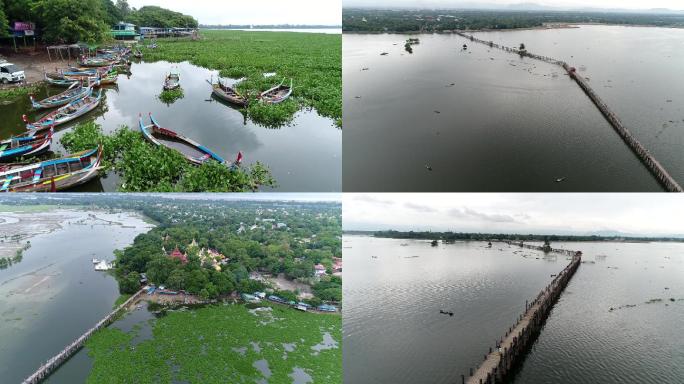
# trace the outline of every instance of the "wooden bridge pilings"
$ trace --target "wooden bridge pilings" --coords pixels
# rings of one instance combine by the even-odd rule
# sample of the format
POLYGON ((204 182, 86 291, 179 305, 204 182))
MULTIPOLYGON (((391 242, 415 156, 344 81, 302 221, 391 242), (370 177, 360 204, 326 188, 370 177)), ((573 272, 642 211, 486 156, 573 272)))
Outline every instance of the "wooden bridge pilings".
POLYGON ((140 290, 119 306, 82 335, 68 345, 61 351, 39 367, 36 371, 22 382, 22 384, 37 384, 47 377, 56 369, 65 362, 76 352, 81 349, 87 340, 98 330, 107 326, 113 322, 118 315, 123 311, 132 303, 136 301, 144 291, 140 290))
POLYGON ((593 90, 584 78, 578 74, 573 68, 563 61, 548 57, 531 53, 527 51, 504 46, 495 43, 491 41, 486 41, 459 31, 454 31, 454 33, 471 41, 479 43, 508 52, 528 57, 555 65, 561 66, 591 100, 625 143, 640 160, 649 171, 664 188, 669 192, 683 192, 684 190, 659 162, 655 158, 631 133, 622 123, 617 116, 602 100, 593 90))
POLYGON ((556 302, 581 263, 581 252, 558 249, 546 249, 540 246, 518 244, 522 247, 567 255, 572 255, 572 261, 530 302, 526 302, 524 313, 520 315, 516 323, 506 330, 505 335, 496 341, 494 350, 490 346, 489 353, 484 355, 483 361, 476 371, 470 370, 469 375, 461 375, 461 383, 474 384, 492 384, 504 382, 513 368, 524 359, 525 354, 540 331, 553 306, 556 302))

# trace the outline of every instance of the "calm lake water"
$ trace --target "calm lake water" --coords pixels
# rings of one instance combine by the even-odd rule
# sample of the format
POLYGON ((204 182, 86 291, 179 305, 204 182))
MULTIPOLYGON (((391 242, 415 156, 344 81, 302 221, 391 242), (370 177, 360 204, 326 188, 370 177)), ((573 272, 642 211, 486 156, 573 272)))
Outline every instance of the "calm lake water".
MULTIPOLYGON (((42 213, 13 213, 3 212, 3 218, 9 216, 15 225, 24 225, 20 220, 27 215, 57 224, 61 227, 49 233, 43 233, 29 239, 31 246, 24 254, 21 262, 0 271, 0 367, 0 376, 3 382, 17 383, 32 373, 45 361, 57 353, 110 312, 119 294, 116 280, 106 273, 94 271, 92 258, 113 260, 113 250, 122 248, 132 243, 134 237, 152 227, 139 216, 131 213, 115 213, 54 210, 42 213), (78 239, 78 247, 74 247, 74 239, 78 239), (107 224, 104 220, 116 222, 107 224)), ((76 368, 49 381, 52 383, 71 383, 84 382, 91 364, 85 353, 68 363, 76 368)), ((43 225, 34 223, 25 225, 25 233, 30 233, 43 225)))
MULTIPOLYGON (((291 125, 275 129, 265 127, 248 120, 236 109, 212 98, 210 85, 205 82, 213 76, 215 80, 219 72, 205 69, 187 63, 173 64, 164 61, 153 63, 133 63, 130 76, 120 75, 117 86, 106 88, 105 100, 99 108, 71 124, 60 126, 52 149, 65 153, 58 141, 66 131, 79 122, 94 118, 109 133, 123 124, 138 131, 138 114, 151 112, 161 125, 183 134, 210 148, 226 159, 234 160, 239 150, 243 152, 245 164, 260 161, 269 167, 278 185, 274 190, 285 191, 317 191, 324 192, 341 190, 341 129, 337 128, 332 119, 322 117, 314 111, 300 110, 291 125), (158 99, 165 75, 173 67, 177 67, 180 72, 184 98, 168 105, 158 99)), ((20 115, 27 113, 31 122, 42 113, 28 112, 31 106, 27 97, 12 104, 0 106, 0 139, 26 131, 20 115)), ((115 191, 119 183, 118 176, 111 174, 104 178, 97 179, 77 189, 81 191, 115 191)), ((39 98, 46 97, 48 91, 52 94, 63 92, 63 88, 51 87, 37 94, 39 98)))
MULTIPOLYGON (((525 301, 536 295, 569 262, 564 256, 546 256, 542 253, 496 243, 490 249, 481 241, 431 247, 429 242, 345 236, 343 240, 346 267, 344 291, 345 307, 343 322, 345 383, 457 383, 470 367, 476 368, 488 350, 524 309, 525 301), (441 309, 455 312, 453 317, 438 313, 441 309)), ((513 381, 517 383, 681 383, 684 379, 684 335, 679 327, 684 311, 684 244, 610 243, 573 243, 552 245, 584 251, 584 261, 554 308, 536 344, 513 381), (661 303, 646 304, 650 299, 663 299, 661 303), (608 311, 627 304, 637 306, 608 311)))
POLYGON ((623 122, 680 183, 684 183, 684 96, 684 79, 681 75, 684 64, 684 29, 665 28, 584 25, 578 28, 535 31, 515 31, 509 34, 498 32, 475 34, 483 39, 494 40, 510 46, 524 42, 529 51, 563 60, 578 68, 582 75, 588 77, 593 88, 620 118, 623 122))
MULTIPOLYGON (((346 34, 343 38, 343 92, 345 133, 343 144, 348 151, 344 159, 345 191, 657 191, 662 189, 622 141, 580 88, 559 67, 492 49, 455 35, 368 35, 346 34), (404 41, 410 37, 420 37, 420 44, 413 46, 413 55, 404 51, 404 41)), ((674 113, 682 110, 682 103, 664 103, 684 90, 683 81, 671 64, 656 65, 662 53, 645 43, 639 54, 650 57, 650 75, 644 75, 632 66, 635 50, 617 50, 632 38, 631 34, 610 33, 606 37, 600 29, 586 32, 582 39, 566 39, 556 47, 573 53, 595 47, 589 54, 609 72, 613 84, 624 83, 623 87, 596 89, 642 140, 643 131, 637 131, 625 110, 649 123, 640 125, 653 137, 662 130, 663 120, 679 121, 679 127, 684 127, 684 113, 674 113), (677 77, 668 85, 637 86, 654 76, 677 77), (597 49, 608 42, 613 46, 605 54, 597 49), (669 97, 661 94, 670 88, 678 88, 669 97), (620 99, 610 98, 605 89, 620 95, 620 99), (650 99, 652 104, 640 104, 639 99, 650 99)), ((671 165, 678 162, 681 168, 682 131, 673 125, 659 135, 660 146, 644 138, 642 143, 652 150, 677 179, 684 180, 684 171, 671 165)), ((554 47, 547 33, 574 33, 570 29, 558 32, 540 31, 511 32, 525 34, 524 42, 533 53, 554 55, 554 51, 544 51, 541 42, 554 47)), ((571 58, 555 54, 573 63, 594 81, 593 66, 571 58)), ((503 42, 517 45, 522 37, 511 35, 503 42)), ((642 34, 654 33, 653 41, 663 33, 639 27, 642 34)), ((501 33, 490 38, 496 41, 507 34, 501 33)), ((684 57, 681 49, 671 57, 684 57)))

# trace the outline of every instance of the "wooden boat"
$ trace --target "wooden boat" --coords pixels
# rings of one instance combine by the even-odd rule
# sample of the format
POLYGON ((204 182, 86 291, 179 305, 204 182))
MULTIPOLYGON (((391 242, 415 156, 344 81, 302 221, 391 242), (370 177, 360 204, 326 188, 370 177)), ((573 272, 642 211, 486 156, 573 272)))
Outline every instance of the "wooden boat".
POLYGON ((90 86, 88 93, 82 98, 71 102, 53 111, 32 123, 28 121, 26 115, 22 116, 28 130, 38 131, 47 129, 52 126, 57 126, 73 120, 91 111, 98 106, 101 100, 102 91, 100 89, 95 97, 90 86))
POLYGON ((74 83, 78 83, 78 81, 67 79, 60 73, 50 73, 44 72, 44 80, 48 83, 52 85, 59 86, 71 87, 74 83))
POLYGON ((113 66, 101 67, 90 67, 92 68, 84 67, 68 66, 68 70, 62 72, 64 76, 96 76, 97 74, 104 75, 108 73, 113 70, 113 66))
POLYGON ((46 192, 64 190, 84 183, 97 176, 102 158, 102 145, 97 148, 66 156, 61 158, 38 162, 25 166, 11 169, 0 173, 0 192, 46 192))
POLYGON ((23 156, 33 156, 38 155, 48 150, 51 144, 54 131, 52 126, 49 131, 45 133, 30 133, 25 135, 14 137, 0 141, 0 162, 4 162, 23 156))
POLYGON ((29 95, 32 105, 34 109, 40 109, 58 107, 69 103, 86 96, 90 87, 83 86, 77 87, 78 82, 74 82, 66 91, 39 101, 35 101, 33 95, 29 95))
POLYGON ((86 67, 102 67, 109 66, 113 64, 117 61, 112 58, 102 57, 89 57, 81 56, 77 62, 79 66, 86 67))
POLYGON ((284 101, 291 95, 292 91, 292 78, 289 86, 284 85, 285 78, 280 84, 266 91, 262 92, 260 96, 263 101, 270 104, 276 104, 284 101))
POLYGON ((178 88, 180 85, 180 74, 177 72, 170 72, 166 77, 164 83, 163 89, 166 90, 172 90, 178 88))
POLYGON ((214 83, 208 80, 206 81, 212 86, 213 90, 213 95, 229 103, 239 106, 247 106, 249 102, 248 97, 242 95, 235 89, 221 82, 221 80, 219 77, 218 83, 214 83))
POLYGON ((143 122, 142 115, 139 118, 139 126, 145 138, 154 144, 160 146, 165 146, 181 153, 187 160, 193 164, 200 165, 208 161, 214 160, 229 166, 238 165, 242 159, 242 154, 238 152, 238 157, 234 163, 229 163, 218 155, 207 148, 191 139, 166 128, 161 127, 155 120, 151 114, 149 114, 151 124, 146 126, 143 122))

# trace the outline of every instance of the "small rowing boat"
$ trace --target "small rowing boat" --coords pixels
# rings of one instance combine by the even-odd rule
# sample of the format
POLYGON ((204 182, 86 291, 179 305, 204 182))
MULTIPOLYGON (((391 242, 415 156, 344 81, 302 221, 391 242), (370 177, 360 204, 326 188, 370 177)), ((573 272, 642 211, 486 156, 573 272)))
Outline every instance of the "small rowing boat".
POLYGON ((25 114, 22 118, 25 123, 28 130, 39 131, 47 129, 52 126, 57 126, 73 120, 91 111, 97 107, 101 100, 102 92, 100 89, 95 97, 90 86, 88 93, 82 98, 73 101, 49 113, 33 123, 29 122, 25 114))
POLYGON ((193 164, 200 165, 208 161, 214 160, 229 166, 235 165, 239 165, 242 159, 242 152, 239 153, 235 162, 231 164, 207 148, 191 139, 166 128, 161 127, 156 121, 151 114, 149 114, 151 125, 144 125, 142 115, 139 116, 139 124, 141 131, 146 139, 158 146, 164 146, 175 150, 181 153, 187 160, 193 164))
POLYGON ((285 78, 280 84, 261 93, 260 98, 265 102, 271 104, 276 104, 284 101, 291 95, 292 91, 292 78, 289 86, 285 85, 284 86, 285 78))
POLYGON ((48 83, 52 85, 59 86, 64 86, 69 87, 78 81, 67 79, 60 73, 54 73, 56 72, 51 73, 45 72, 44 75, 44 80, 48 83))
POLYGON ((120 59, 112 57, 111 58, 107 57, 108 58, 102 57, 89 57, 81 56, 77 62, 79 66, 86 67, 103 67, 110 66, 118 62, 120 59))
POLYGON ((177 72, 170 72, 166 77, 164 83, 163 89, 166 90, 172 90, 178 88, 180 85, 180 74, 177 72))
POLYGON ((208 79, 207 82, 213 87, 213 95, 220 99, 224 100, 229 103, 239 106, 247 106, 249 102, 248 97, 242 95, 234 88, 223 83, 219 77, 218 83, 214 83, 208 79))
POLYGON ((6 171, 0 173, 0 192, 51 192, 67 189, 84 183, 96 177, 101 164, 102 152, 102 146, 97 148, 56 159, 38 162, 6 171))
POLYGON ((55 130, 51 127, 49 131, 45 133, 31 133, 14 137, 0 141, 0 162, 5 162, 23 156, 33 156, 38 155, 48 150, 51 144, 54 131, 55 130))
POLYGON ((44 109, 62 106, 87 95, 90 87, 81 86, 77 88, 78 82, 74 82, 66 91, 39 101, 35 101, 33 95, 29 95, 32 105, 34 109, 44 109))

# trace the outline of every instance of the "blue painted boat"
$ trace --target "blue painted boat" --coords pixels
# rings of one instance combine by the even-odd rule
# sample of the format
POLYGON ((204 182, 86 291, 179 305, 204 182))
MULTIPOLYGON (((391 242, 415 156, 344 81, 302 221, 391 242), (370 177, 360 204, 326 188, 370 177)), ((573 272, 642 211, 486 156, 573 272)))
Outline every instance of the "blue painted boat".
POLYGON ((44 80, 48 83, 52 85, 64 87, 71 87, 74 83, 78 83, 77 81, 65 78, 62 74, 54 73, 49 74, 46 72, 44 72, 44 80))
POLYGON ((32 105, 34 109, 43 109, 59 107, 84 97, 90 92, 90 87, 83 86, 77 87, 78 82, 74 82, 65 92, 37 101, 33 97, 33 95, 29 95, 32 105))
POLYGON ((148 125, 144 125, 142 115, 139 116, 139 123, 140 129, 145 138, 154 144, 160 146, 165 146, 181 153, 187 160, 193 164, 200 165, 208 161, 216 161, 230 166, 235 165, 239 165, 242 159, 242 153, 240 152, 235 162, 230 163, 209 149, 193 140, 166 128, 161 127, 156 121, 150 113, 149 115, 152 124, 148 125))
POLYGON ((33 123, 29 122, 25 114, 22 118, 26 124, 27 130, 36 131, 45 130, 53 126, 57 126, 66 123, 86 114, 91 111, 99 105, 103 91, 99 90, 97 96, 93 96, 92 88, 89 87, 88 93, 83 97, 77 100, 75 100, 49 113, 33 123))
POLYGON ((58 159, 54 159, 21 166, 0 172, 0 192, 52 192, 67 189, 84 183, 97 176, 101 164, 102 154, 102 145, 97 148, 66 156, 58 159))
POLYGON ((23 156, 36 156, 48 150, 51 144, 54 131, 52 126, 48 132, 39 134, 31 133, 0 141, 0 162, 5 162, 23 156))

